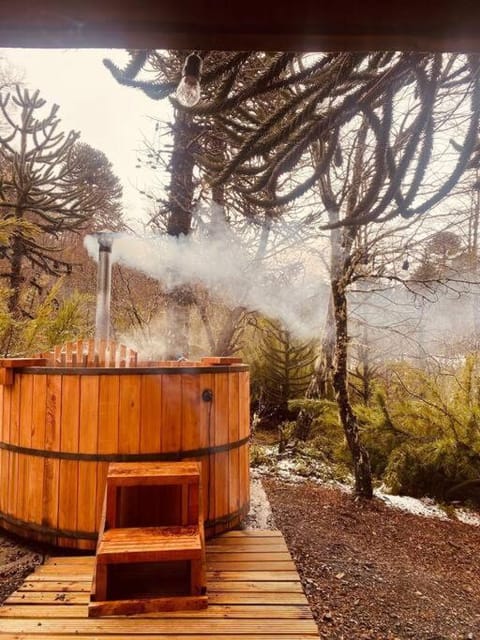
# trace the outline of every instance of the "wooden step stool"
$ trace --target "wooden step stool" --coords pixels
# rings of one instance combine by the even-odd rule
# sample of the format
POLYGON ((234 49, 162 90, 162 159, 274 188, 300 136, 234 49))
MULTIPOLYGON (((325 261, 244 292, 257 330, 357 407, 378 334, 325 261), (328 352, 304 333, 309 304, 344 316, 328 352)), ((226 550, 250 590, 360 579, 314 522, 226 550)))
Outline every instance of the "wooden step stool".
POLYGON ((109 466, 102 519, 99 536, 89 612, 90 617, 188 609, 198 609, 207 607, 205 559, 205 549, 200 462, 153 463, 116 463, 109 466))

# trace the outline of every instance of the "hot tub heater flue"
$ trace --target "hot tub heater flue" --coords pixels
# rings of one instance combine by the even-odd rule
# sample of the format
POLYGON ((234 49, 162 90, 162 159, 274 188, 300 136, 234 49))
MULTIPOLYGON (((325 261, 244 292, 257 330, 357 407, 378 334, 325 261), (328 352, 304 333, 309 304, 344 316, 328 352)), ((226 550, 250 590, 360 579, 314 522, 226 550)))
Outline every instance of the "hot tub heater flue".
POLYGON ((109 341, 110 321, 111 282, 111 253, 114 236, 113 232, 103 231, 96 234, 99 246, 97 285, 96 327, 95 332, 95 339, 109 341))

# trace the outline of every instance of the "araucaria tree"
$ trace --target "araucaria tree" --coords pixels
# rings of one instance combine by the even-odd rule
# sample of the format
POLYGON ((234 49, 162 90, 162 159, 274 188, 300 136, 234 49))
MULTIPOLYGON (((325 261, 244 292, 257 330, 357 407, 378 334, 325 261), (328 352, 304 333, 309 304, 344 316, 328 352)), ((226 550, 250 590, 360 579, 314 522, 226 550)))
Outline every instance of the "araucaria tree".
MULTIPOLYGON (((204 56, 204 101, 186 111, 204 126, 198 132, 197 141, 208 135, 216 140, 213 155, 205 144, 195 160, 205 173, 213 191, 223 189, 229 200, 247 216, 279 215, 284 208, 309 198, 319 230, 331 230, 330 278, 335 336, 333 385, 345 436, 352 455, 357 493, 370 498, 373 492, 368 454, 361 442, 358 422, 350 400, 348 385, 348 360, 349 328, 348 290, 352 282, 365 273, 370 262, 366 225, 384 225, 383 232, 375 232, 376 241, 388 236, 391 220, 409 221, 416 216, 427 214, 451 192, 468 165, 477 145, 480 110, 480 62, 477 56, 382 52, 317 54, 303 57, 292 53, 266 54, 230 53, 220 60, 207 52, 204 56), (452 126, 456 127, 454 146, 448 142, 452 126), (440 153, 444 160, 431 168, 440 153)), ((146 53, 133 55, 130 76, 120 81, 145 89, 135 78, 147 58, 146 53)), ((155 98, 163 97, 174 89, 175 82, 159 84, 155 98)))
POLYGON ((8 284, 8 310, 19 320, 27 314, 22 307, 22 291, 24 283, 32 273, 56 277, 71 271, 71 264, 62 257, 60 239, 69 232, 78 232, 96 215, 119 207, 121 188, 105 156, 87 145, 78 143, 79 133, 72 131, 66 134, 59 130, 58 106, 54 105, 45 115, 42 110, 46 103, 39 95, 17 87, 15 94, 0 94, 0 117, 3 125, 0 130, 0 214, 3 221, 7 221, 11 230, 8 242, 1 247, 1 274, 8 284))
POLYGON ((387 236, 394 218, 406 224, 416 216, 428 213, 449 194, 468 165, 477 143, 480 108, 480 65, 478 57, 381 53, 367 54, 328 54, 310 57, 310 62, 292 62, 291 83, 284 79, 280 101, 272 101, 270 113, 254 126, 228 118, 228 101, 234 102, 235 95, 217 104, 217 109, 226 111, 225 116, 233 132, 232 146, 235 150, 227 164, 216 166, 214 185, 226 181, 236 174, 236 188, 253 207, 277 210, 317 191, 321 198, 311 202, 324 214, 323 229, 331 229, 331 260, 330 271, 335 337, 333 384, 342 425, 353 458, 356 492, 369 498, 372 494, 371 471, 367 452, 361 442, 358 422, 349 397, 348 378, 348 291, 350 284, 367 271, 374 276, 365 235, 366 225, 376 225, 375 241, 387 236), (452 149, 447 139, 453 125, 462 141, 452 149), (441 153, 444 161, 435 163, 436 156, 441 153))
MULTIPOLYGON (((187 235, 193 230, 194 212, 203 194, 217 204, 214 212, 225 220, 247 216, 260 226, 273 212, 256 210, 235 188, 235 180, 213 182, 218 166, 223 166, 231 155, 235 145, 230 137, 233 131, 221 107, 226 100, 228 114, 238 123, 242 122, 250 109, 249 102, 259 94, 258 108, 262 110, 262 117, 269 112, 271 95, 264 97, 264 85, 281 75, 295 54, 266 54, 259 52, 227 52, 209 51, 200 53, 204 63, 205 72, 202 77, 202 94, 205 102, 192 109, 183 106, 173 98, 174 113, 170 131, 173 143, 171 155, 164 149, 149 147, 148 152, 151 163, 159 167, 168 166, 169 175, 166 196, 148 195, 157 201, 152 221, 157 232, 164 232, 173 236, 187 235), (229 100, 231 91, 240 93, 229 100), (211 190, 207 186, 210 180, 212 184, 211 190)), ((212 350, 221 355, 228 354, 237 342, 239 321, 243 319, 245 311, 241 305, 235 307, 222 328, 218 340, 213 335, 208 320, 204 297, 200 296, 189 286, 173 288, 169 298, 167 330, 169 358, 188 353, 189 307, 194 303, 198 306, 212 350)), ((131 59, 124 69, 119 69, 109 61, 104 62, 119 83, 141 90, 152 99, 161 100, 173 95, 180 80, 185 56, 181 51, 131 51, 131 59)), ((248 126, 252 127, 259 119, 258 115, 248 126)))

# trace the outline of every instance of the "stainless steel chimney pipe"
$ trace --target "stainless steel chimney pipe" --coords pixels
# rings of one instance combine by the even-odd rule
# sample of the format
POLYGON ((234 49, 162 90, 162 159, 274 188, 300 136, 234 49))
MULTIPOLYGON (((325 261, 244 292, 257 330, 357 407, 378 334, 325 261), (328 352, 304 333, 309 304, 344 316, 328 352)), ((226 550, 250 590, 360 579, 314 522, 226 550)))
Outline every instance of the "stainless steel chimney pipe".
POLYGON ((110 324, 111 281, 111 255, 113 240, 113 233, 107 231, 103 231, 96 234, 99 246, 98 270, 97 279, 97 295, 96 318, 95 340, 109 340, 110 324))

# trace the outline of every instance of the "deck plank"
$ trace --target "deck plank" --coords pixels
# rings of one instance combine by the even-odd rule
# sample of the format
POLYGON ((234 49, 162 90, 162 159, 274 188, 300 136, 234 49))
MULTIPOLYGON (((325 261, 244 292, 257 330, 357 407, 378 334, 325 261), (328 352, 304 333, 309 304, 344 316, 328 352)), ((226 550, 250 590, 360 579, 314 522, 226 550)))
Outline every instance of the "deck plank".
POLYGON ((207 544, 207 576, 209 608, 201 611, 182 611, 151 613, 139 616, 120 617, 88 618, 87 611, 94 561, 92 556, 70 556, 50 558, 29 577, 0 609, 0 640, 32 640, 44 638, 51 640, 93 640, 206 640, 293 640, 312 640, 319 635, 294 565, 282 535, 278 532, 234 531, 214 539, 207 544))
MULTIPOLYGON (((270 619, 307 619, 311 618, 311 613, 307 605, 267 605, 263 604, 237 605, 209 605, 207 609, 186 611, 165 611, 145 614, 141 614, 141 618, 193 618, 270 619)), ((61 603, 54 604, 8 605, 0 608, 0 618, 34 618, 38 619, 49 618, 87 618, 87 604, 66 606, 61 603)))
MULTIPOLYGON (((207 572, 207 579, 213 582, 218 581, 295 581, 297 577, 297 570, 284 571, 258 570, 241 570, 233 571, 211 570, 207 572)), ((29 578, 29 582, 45 582, 58 581, 60 578, 68 582, 79 582, 84 581, 91 582, 92 571, 72 571, 64 574, 46 573, 39 571, 29 578)))
POLYGON ((118 618, 53 619, 3 618, 0 635, 5 632, 24 634, 40 634, 44 635, 57 634, 68 634, 74 636, 81 634, 103 634, 122 633, 126 635, 133 633, 167 633, 190 635, 194 633, 201 634, 226 634, 235 633, 239 634, 262 633, 281 635, 287 633, 312 633, 316 631, 316 626, 313 620, 291 619, 234 619, 186 618, 172 619, 163 617, 154 619, 144 618, 123 617, 118 618))
MULTIPOLYGON (((217 592, 243 591, 252 592, 303 592, 301 585, 298 581, 279 582, 275 581, 214 581, 212 580, 208 582, 208 593, 217 592)), ((43 591, 76 592, 90 592, 91 581, 52 581, 27 581, 21 585, 18 591, 43 591)))
MULTIPOLYGON (((16 591, 5 602, 6 605, 22 604, 26 605, 35 604, 60 604, 64 605, 83 604, 88 604, 89 600, 89 592, 57 592, 53 591, 27 592, 28 591, 20 592, 16 591)), ((238 592, 214 593, 209 592, 209 604, 249 605, 259 603, 259 597, 258 593, 238 592)), ((305 604, 305 597, 303 593, 299 592, 284 592, 276 593, 262 592, 261 597, 261 601, 263 605, 280 604, 292 605, 299 604, 305 604)))
MULTIPOLYGON (((212 563, 219 562, 234 562, 238 561, 247 562, 262 562, 291 561, 291 556, 289 552, 282 551, 272 552, 249 552, 251 551, 239 552, 234 551, 228 552, 221 551, 213 553, 210 548, 209 556, 206 561, 212 563)), ((43 568, 50 567, 70 566, 74 567, 83 566, 93 567, 94 563, 94 556, 64 556, 62 557, 53 557, 47 558, 44 565, 42 565, 43 568)))
MULTIPOLYGON (((284 634, 280 636, 277 634, 253 634, 248 636, 235 634, 221 635, 216 634, 200 635, 196 634, 187 636, 175 634, 123 634, 97 635, 96 636, 75 634, 75 640, 149 640, 228 640, 318 640, 319 637, 317 632, 314 633, 306 633, 284 634)), ((36 634, 1 633, 2 640, 39 640, 43 637, 36 634)), ((54 634, 54 635, 49 634, 47 640, 68 640, 68 636, 54 634)))
MULTIPOLYGON (((236 574, 259 573, 264 574, 267 572, 272 573, 288 573, 295 574, 291 577, 295 578, 296 568, 293 561, 267 562, 240 562, 242 561, 226 562, 207 562, 207 573, 210 574, 210 578, 217 574, 236 574)), ((36 575, 29 578, 30 581, 36 580, 40 581, 57 580, 77 580, 75 581, 89 580, 92 574, 92 568, 86 565, 78 565, 76 566, 62 567, 59 571, 55 571, 55 567, 42 567, 42 570, 36 575)), ((279 575, 275 575, 276 579, 281 579, 279 575)))

